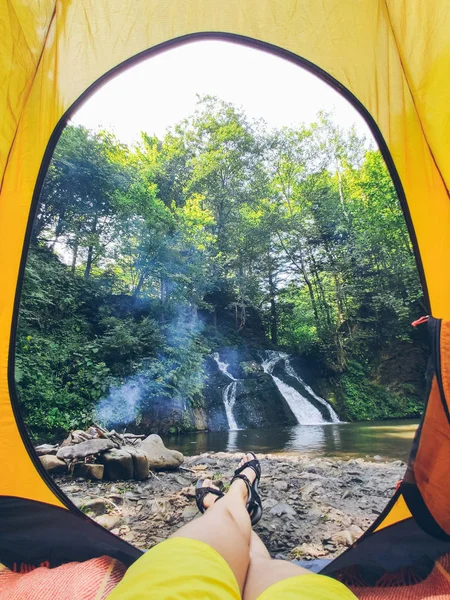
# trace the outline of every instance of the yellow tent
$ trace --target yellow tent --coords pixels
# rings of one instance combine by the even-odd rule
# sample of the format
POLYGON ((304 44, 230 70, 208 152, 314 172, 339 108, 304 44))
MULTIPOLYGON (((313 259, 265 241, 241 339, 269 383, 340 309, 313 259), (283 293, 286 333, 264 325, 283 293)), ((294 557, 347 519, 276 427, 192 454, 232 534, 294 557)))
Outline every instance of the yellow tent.
MULTIPOLYGON (((0 348, 0 490, 1 498, 45 503, 70 508, 70 504, 42 472, 17 411, 13 375, 14 336, 29 233, 42 181, 55 144, 71 111, 105 80, 141 58, 197 39, 223 39, 257 47, 284 57, 311 70, 347 97, 365 116, 380 144, 403 206, 433 313, 443 318, 450 318, 450 204, 448 194, 450 163, 447 147, 450 136, 450 11, 445 0, 94 0, 43 0, 36 2, 21 0, 0 1, 0 114, 3 118, 0 133, 0 271, 1 275, 0 348)), ((420 489, 420 497, 408 498, 400 489, 384 514, 372 528, 371 540, 400 522, 413 520, 418 505, 427 512, 428 534, 446 543, 450 527, 444 508, 434 506, 445 499, 449 480, 443 448, 448 452, 448 411, 445 401, 446 373, 436 352, 436 376, 428 407, 439 396, 433 418, 425 418, 408 480, 401 485, 420 489), (422 449, 425 432, 430 445, 438 424, 441 448, 426 452, 422 449), (420 456, 422 460, 422 484, 413 481, 420 456), (428 474, 439 471, 440 493, 436 481, 428 474), (438 408, 445 412, 439 424, 438 408)), ((444 350, 446 327, 433 320, 434 337, 444 350)), ((346 560, 350 564, 366 542, 367 534, 346 560)))

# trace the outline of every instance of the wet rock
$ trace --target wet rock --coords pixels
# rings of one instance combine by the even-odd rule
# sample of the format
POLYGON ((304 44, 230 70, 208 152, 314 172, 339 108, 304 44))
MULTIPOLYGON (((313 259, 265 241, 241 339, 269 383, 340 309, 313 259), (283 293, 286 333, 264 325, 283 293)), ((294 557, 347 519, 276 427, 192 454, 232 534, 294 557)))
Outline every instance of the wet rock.
POLYGON ((76 463, 74 469, 74 476, 85 477, 83 478, 94 480, 102 480, 104 473, 104 465, 100 464, 86 463, 76 463))
POLYGON ((75 444, 77 445, 61 447, 56 454, 57 458, 64 460, 82 459, 92 455, 104 452, 114 447, 114 445, 112 441, 104 439, 94 439, 83 442, 75 444))
POLYGON ((184 459, 183 455, 179 452, 175 450, 171 450, 165 447, 161 437, 155 434, 153 434, 144 439, 139 448, 145 452, 148 456, 150 469, 158 470, 167 469, 171 469, 178 468, 183 463, 184 459))
POLYGON ((104 479, 110 480, 126 480, 133 479, 134 472, 133 461, 133 457, 127 450, 114 448, 104 453, 99 459, 104 465, 104 479))
POLYGON ((54 474, 61 474, 67 472, 67 466, 65 462, 59 459, 53 455, 44 455, 39 457, 42 464, 47 472, 54 474))
POLYGON ((108 508, 108 501, 102 498, 94 498, 90 499, 81 501, 81 506, 84 512, 90 512, 96 515, 102 515, 106 513, 108 508))

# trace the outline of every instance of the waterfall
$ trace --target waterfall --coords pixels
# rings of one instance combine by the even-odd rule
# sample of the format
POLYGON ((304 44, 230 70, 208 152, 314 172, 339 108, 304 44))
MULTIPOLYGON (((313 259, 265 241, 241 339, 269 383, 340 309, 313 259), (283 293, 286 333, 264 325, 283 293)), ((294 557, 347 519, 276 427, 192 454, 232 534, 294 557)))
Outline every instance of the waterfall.
POLYGON ((296 373, 291 364, 287 356, 285 359, 285 369, 288 374, 296 379, 307 391, 311 396, 321 404, 326 407, 329 413, 330 417, 332 423, 340 423, 340 420, 337 414, 329 403, 324 399, 317 395, 311 387, 296 373))
POLYGON ((233 409, 236 399, 237 380, 228 370, 229 365, 226 363, 221 361, 220 358, 219 353, 214 353, 213 357, 218 366, 220 371, 225 374, 228 378, 232 380, 223 390, 222 395, 223 401, 228 423, 229 430, 238 430, 239 428, 233 414, 233 409))
POLYGON ((280 392, 283 396, 291 409, 299 424, 305 425, 322 424, 329 422, 323 418, 322 413, 305 397, 301 393, 272 374, 275 365, 283 359, 285 366, 285 370, 287 374, 295 378, 313 398, 325 406, 329 413, 331 422, 339 422, 339 418, 327 401, 317 395, 295 372, 289 360, 289 356, 285 352, 271 351, 266 352, 267 357, 262 363, 262 367, 265 372, 270 374, 280 392))

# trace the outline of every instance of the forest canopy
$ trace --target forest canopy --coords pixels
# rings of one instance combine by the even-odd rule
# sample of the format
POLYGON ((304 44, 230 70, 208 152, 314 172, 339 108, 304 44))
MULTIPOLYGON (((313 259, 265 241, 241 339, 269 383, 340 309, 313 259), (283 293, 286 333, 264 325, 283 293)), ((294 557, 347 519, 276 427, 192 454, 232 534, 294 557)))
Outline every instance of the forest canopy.
POLYGON ((422 313, 422 291, 407 229, 393 184, 379 150, 370 149, 354 130, 342 130, 329 114, 319 113, 314 123, 272 130, 264 122, 250 119, 243 110, 212 96, 200 98, 195 112, 158 139, 143 132, 140 143, 129 148, 107 131, 95 132, 68 124, 58 142, 43 186, 26 268, 16 349, 16 379, 26 422, 36 437, 88 425, 100 401, 137 377, 145 381, 145 397, 139 399, 139 412, 145 411, 145 403, 177 395, 193 406, 202 406, 206 372, 204 359, 219 347, 277 348, 305 356, 320 367, 326 392, 345 419, 353 420, 415 416, 421 414, 422 377, 426 351, 421 335, 411 330, 410 322, 422 313))

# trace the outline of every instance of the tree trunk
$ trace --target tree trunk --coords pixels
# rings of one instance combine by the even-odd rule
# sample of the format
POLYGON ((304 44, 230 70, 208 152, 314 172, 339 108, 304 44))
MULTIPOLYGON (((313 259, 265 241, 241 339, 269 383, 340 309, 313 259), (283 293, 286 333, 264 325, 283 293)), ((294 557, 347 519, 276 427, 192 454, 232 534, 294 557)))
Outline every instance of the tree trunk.
POLYGON ((78 233, 76 233, 76 234, 73 247, 73 251, 71 269, 71 273, 75 273, 76 264, 77 260, 79 246, 78 233))
MULTIPOLYGON (((88 248, 88 252, 86 266, 84 276, 85 279, 89 279, 93 263, 94 244, 92 242, 88 248)), ((98 218, 96 214, 93 222, 91 230, 91 236, 95 236, 97 232, 97 228, 98 218)))

